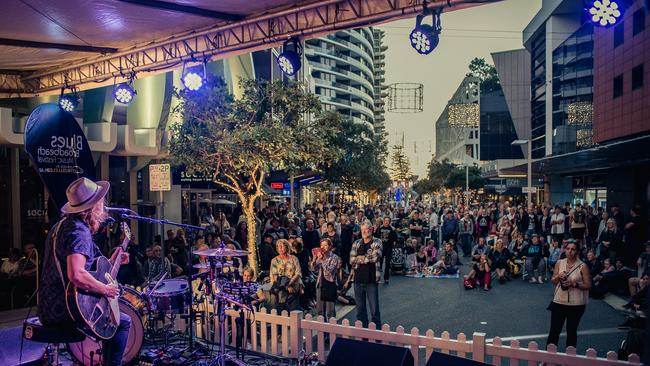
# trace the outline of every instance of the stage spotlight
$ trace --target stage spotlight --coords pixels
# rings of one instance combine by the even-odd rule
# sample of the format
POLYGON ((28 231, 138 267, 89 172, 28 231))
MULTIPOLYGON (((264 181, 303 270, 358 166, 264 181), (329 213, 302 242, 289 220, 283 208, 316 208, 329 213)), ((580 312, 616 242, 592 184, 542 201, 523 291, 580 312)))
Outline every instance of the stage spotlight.
POLYGON ((132 86, 128 83, 121 83, 116 85, 113 92, 113 95, 116 101, 123 104, 129 104, 137 93, 132 86))
POLYGON ((77 108, 79 101, 79 96, 74 89, 71 94, 64 94, 65 88, 61 89, 61 94, 58 101, 60 108, 67 112, 73 112, 77 108))
POLYGON ((192 71, 188 71, 190 72, 185 73, 182 78, 182 82, 183 84, 188 90, 195 91, 199 90, 203 85, 203 78, 199 73, 192 71))
POLYGON ((439 42, 439 36, 441 31, 440 20, 440 13, 426 9, 423 13, 417 16, 416 21, 416 25, 410 34, 409 38, 411 45, 418 53, 426 55, 430 53, 435 49, 439 42), (422 24, 423 19, 431 14, 432 18, 432 24, 422 24))
POLYGON ((302 47, 299 40, 297 38, 293 38, 283 43, 283 52, 278 56, 276 60, 279 67, 281 71, 285 74, 289 76, 293 76, 299 71, 301 67, 302 47))
POLYGON ((589 7, 588 10, 592 22, 600 26, 605 27, 614 25, 618 22, 622 15, 623 9, 622 9, 620 0, 594 0, 589 7))

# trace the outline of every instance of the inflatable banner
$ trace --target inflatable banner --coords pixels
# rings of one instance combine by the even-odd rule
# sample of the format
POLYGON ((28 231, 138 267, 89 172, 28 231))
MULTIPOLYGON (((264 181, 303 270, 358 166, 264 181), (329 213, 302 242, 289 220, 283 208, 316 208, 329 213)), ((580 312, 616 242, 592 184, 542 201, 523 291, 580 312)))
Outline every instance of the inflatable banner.
POLYGON ((62 207, 67 201, 65 192, 68 185, 76 179, 83 176, 95 181, 95 170, 91 152, 86 138, 79 124, 71 114, 63 110, 56 104, 49 103, 40 105, 33 110, 28 119, 25 129, 25 150, 29 155, 50 195, 58 208, 62 207))

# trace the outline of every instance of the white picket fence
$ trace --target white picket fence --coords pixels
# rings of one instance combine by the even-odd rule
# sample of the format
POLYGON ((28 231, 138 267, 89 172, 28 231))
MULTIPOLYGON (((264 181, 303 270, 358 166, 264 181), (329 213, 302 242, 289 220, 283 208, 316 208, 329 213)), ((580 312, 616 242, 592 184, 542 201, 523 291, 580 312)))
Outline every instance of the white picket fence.
MULTIPOLYGON (((555 345, 550 345, 547 350, 540 350, 537 342, 529 342, 527 348, 523 348, 518 340, 513 340, 505 345, 498 336, 494 338, 492 343, 487 343, 485 333, 474 332, 469 340, 464 333, 459 333, 454 340, 447 331, 443 332, 438 336, 430 329, 422 335, 417 327, 412 328, 408 334, 403 327, 399 326, 393 330, 386 324, 377 330, 373 322, 364 329, 358 320, 353 326, 345 318, 340 324, 333 318, 326 323, 321 315, 315 318, 309 314, 304 315, 302 311, 284 312, 278 314, 274 309, 269 313, 265 308, 251 316, 247 315, 254 323, 250 329, 256 329, 257 336, 246 335, 249 340, 248 349, 277 356, 296 358, 303 349, 308 353, 317 352, 321 363, 325 361, 331 346, 338 337, 367 340, 373 342, 401 346, 409 348, 415 360, 415 365, 424 365, 433 351, 441 352, 496 365, 516 365, 525 364, 532 366, 543 362, 547 365, 601 366, 610 365, 641 365, 639 356, 632 354, 627 361, 618 361, 616 352, 610 350, 605 358, 597 357, 597 351, 589 348, 584 355, 577 355, 574 347, 568 347, 565 353, 557 352, 555 345)), ((240 314, 229 310, 226 325, 228 337, 227 344, 234 346, 237 338, 237 330, 235 320, 240 314)), ((218 324, 214 323, 214 329, 218 329, 218 324)), ((244 332, 250 331, 245 327, 244 332)))

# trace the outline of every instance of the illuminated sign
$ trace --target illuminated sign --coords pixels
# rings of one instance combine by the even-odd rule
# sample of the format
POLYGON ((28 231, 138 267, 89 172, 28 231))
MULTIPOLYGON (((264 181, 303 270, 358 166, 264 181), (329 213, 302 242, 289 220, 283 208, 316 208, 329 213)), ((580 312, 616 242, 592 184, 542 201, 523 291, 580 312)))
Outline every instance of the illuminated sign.
POLYGON ((271 182, 270 185, 271 188, 274 189, 282 189, 284 188, 284 184, 281 182, 271 182))

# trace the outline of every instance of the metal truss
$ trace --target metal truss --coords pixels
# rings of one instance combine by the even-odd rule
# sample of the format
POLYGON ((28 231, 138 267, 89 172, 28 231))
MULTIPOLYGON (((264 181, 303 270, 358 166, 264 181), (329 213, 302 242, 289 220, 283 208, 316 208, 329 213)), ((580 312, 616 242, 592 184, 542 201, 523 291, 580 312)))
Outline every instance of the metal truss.
POLYGON ((49 69, 39 70, 18 79, 13 75, 0 75, 0 94, 36 95, 60 90, 63 86, 74 86, 80 89, 89 89, 114 78, 119 82, 133 72, 142 73, 160 72, 175 68, 183 63, 219 59, 257 50, 278 46, 291 37, 305 39, 319 37, 339 30, 370 26, 409 17, 421 12, 425 8, 441 8, 445 11, 455 10, 486 3, 496 2, 501 0, 323 0, 276 10, 257 16, 253 15, 246 19, 172 36, 165 39, 104 55, 85 59, 49 69))

